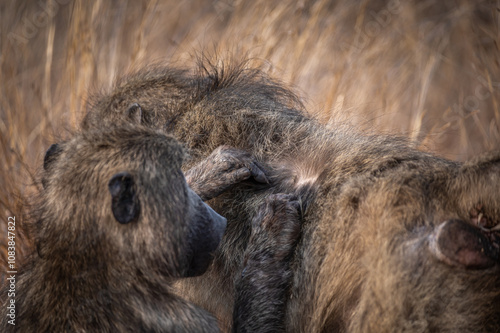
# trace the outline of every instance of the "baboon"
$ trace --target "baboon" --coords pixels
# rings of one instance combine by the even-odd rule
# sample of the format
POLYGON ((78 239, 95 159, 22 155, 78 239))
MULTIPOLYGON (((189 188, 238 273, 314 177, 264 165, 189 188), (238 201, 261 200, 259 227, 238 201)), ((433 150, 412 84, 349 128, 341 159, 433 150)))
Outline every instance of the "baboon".
MULTIPOLYGON (((8 298, 6 289, 2 293, 2 331, 37 332, 220 332, 219 325, 215 317, 204 310, 175 295, 171 290, 175 279, 197 276, 205 272, 212 260, 212 254, 220 242, 226 226, 226 220, 211 209, 189 187, 180 169, 185 152, 175 139, 146 128, 129 126, 81 133, 62 143, 50 147, 44 159, 44 189, 41 193, 38 221, 33 227, 36 250, 24 270, 16 275, 16 296, 8 298), (7 307, 11 299, 15 300, 14 317, 7 307)), ((245 274, 236 281, 239 296, 235 304, 235 332, 283 330, 285 295, 291 278, 290 257, 300 232, 299 204, 292 195, 275 195, 269 197, 253 221, 252 240, 245 257, 247 262, 245 274)), ((214 176, 204 178, 207 188, 197 181, 197 191, 208 199, 216 186, 229 187, 229 183, 251 178, 252 172, 244 168, 252 163, 251 156, 222 146, 197 167, 220 178, 226 173, 232 176, 221 181, 214 176), (218 163, 221 155, 226 161, 218 163)), ((263 173, 254 164, 257 179, 263 173)), ((191 174, 192 181, 198 180, 191 174)))
POLYGON ((402 138, 386 135, 363 134, 341 123, 326 127, 307 114, 299 99, 280 83, 245 65, 218 64, 213 66, 205 62, 195 73, 184 70, 157 67, 143 70, 120 81, 110 93, 94 99, 81 126, 87 130, 110 123, 129 122, 129 105, 135 105, 133 118, 145 125, 171 134, 188 148, 191 159, 183 167, 188 169, 221 145, 228 145, 247 152, 262 166, 269 184, 242 182, 208 203, 229 220, 224 238, 207 273, 202 276, 177 282, 178 293, 216 315, 228 330, 231 326, 233 303, 238 290, 233 281, 241 274, 252 221, 265 197, 273 193, 296 193, 301 205, 303 222, 301 236, 290 263, 294 277, 287 298, 285 323, 287 332, 500 332, 500 306, 499 238, 497 225, 500 221, 500 154, 491 154, 463 164, 447 160, 419 150, 402 138))

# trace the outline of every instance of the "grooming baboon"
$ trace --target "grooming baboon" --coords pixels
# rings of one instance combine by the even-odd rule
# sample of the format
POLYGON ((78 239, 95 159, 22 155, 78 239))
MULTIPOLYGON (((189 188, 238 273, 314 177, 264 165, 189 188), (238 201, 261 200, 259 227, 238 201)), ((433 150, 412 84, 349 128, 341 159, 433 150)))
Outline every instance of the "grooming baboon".
MULTIPOLYGON (((22 272, 16 275, 16 295, 7 297, 7 290, 2 291, 1 331, 41 332, 219 332, 219 324, 211 314, 173 294, 171 285, 177 278, 197 276, 205 272, 222 237, 226 224, 225 219, 213 211, 189 188, 180 169, 184 152, 175 139, 146 128, 123 127, 82 133, 63 143, 51 146, 44 159, 44 189, 41 193, 39 218, 33 229, 37 249, 22 272), (14 317, 7 307, 11 298, 15 301, 14 317)), ((254 246, 248 246, 246 274, 237 282, 239 293, 235 315, 235 332, 283 330, 285 298, 291 275, 289 259, 300 231, 298 203, 292 196, 271 196, 253 221, 254 246), (267 276, 275 277, 268 284, 267 276)), ((205 176, 206 189, 197 181, 197 190, 206 197, 214 193, 214 180, 223 187, 252 176, 252 172, 245 173, 245 165, 252 164, 250 156, 224 146, 199 165, 212 168, 207 171, 218 177, 236 170, 238 174, 222 181, 205 176), (219 156, 225 156, 229 163, 216 163, 219 156)), ((252 168, 258 174, 262 173, 256 165, 252 168)))
POLYGON ((210 202, 211 206, 228 219, 228 227, 213 264, 204 276, 178 282, 179 293, 213 313, 229 328, 235 295, 234 279, 241 274, 243 257, 250 233, 250 223, 265 197, 271 193, 297 193, 302 205, 304 222, 300 240, 291 263, 294 276, 287 302, 286 323, 288 332, 500 332, 500 302, 499 239, 494 227, 500 222, 500 155, 493 155, 461 165, 418 150, 401 138, 379 135, 363 135, 341 124, 326 128, 307 115, 298 99, 288 90, 258 71, 239 66, 203 66, 198 74, 168 68, 154 68, 126 78, 108 95, 95 100, 83 122, 84 129, 124 120, 127 108, 137 102, 135 118, 144 124, 171 133, 188 147, 192 160, 184 168, 189 168, 222 144, 250 152, 266 171, 267 186, 243 182, 210 202))

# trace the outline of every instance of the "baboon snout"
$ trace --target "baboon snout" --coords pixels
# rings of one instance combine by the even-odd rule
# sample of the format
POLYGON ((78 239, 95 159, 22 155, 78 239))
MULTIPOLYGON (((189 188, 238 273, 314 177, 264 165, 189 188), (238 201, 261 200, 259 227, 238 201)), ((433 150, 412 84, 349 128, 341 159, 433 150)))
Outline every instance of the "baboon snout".
POLYGON ((191 198, 193 212, 188 222, 190 227, 189 241, 190 253, 189 257, 190 264, 187 276, 196 276, 204 273, 212 261, 214 253, 217 249, 221 241, 225 231, 227 223, 226 219, 214 211, 211 207, 204 203, 198 195, 189 188, 189 194, 191 198))
POLYGON ((214 230, 214 234, 218 235, 219 237, 219 241, 221 240, 227 225, 227 220, 216 212, 209 206, 205 203, 203 203, 204 206, 207 211, 207 215, 210 220, 214 230))

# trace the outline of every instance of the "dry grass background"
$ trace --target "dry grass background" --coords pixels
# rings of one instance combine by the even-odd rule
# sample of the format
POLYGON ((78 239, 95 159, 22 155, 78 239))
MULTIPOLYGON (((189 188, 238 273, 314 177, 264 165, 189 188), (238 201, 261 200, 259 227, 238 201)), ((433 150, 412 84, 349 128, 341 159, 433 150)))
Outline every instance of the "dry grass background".
MULTIPOLYGON (((419 147, 453 159, 462 160, 500 147, 500 0, 485 1, 463 0, 429 1, 382 0, 364 1, 337 0, 297 1, 262 0, 96 1, 61 0, 17 1, 0 0, 0 7, 0 176, 0 247, 5 248, 7 216, 16 216, 18 223, 17 260, 20 265, 30 244, 21 237, 19 224, 29 219, 26 214, 28 200, 37 190, 36 172, 49 145, 69 135, 82 119, 88 94, 108 88, 116 77, 152 62, 161 62, 193 67, 193 53, 202 50, 251 57, 253 63, 294 88, 304 99, 309 110, 329 126, 347 121, 361 131, 392 133, 407 136, 419 147)), ((3 250, 1 261, 7 260, 3 250)))

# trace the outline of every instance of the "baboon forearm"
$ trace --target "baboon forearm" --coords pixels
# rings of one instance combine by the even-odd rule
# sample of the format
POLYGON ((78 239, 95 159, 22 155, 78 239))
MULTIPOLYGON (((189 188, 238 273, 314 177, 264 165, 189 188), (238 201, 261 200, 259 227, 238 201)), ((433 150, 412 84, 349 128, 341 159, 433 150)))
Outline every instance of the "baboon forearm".
POLYGON ((269 196, 253 221, 253 229, 251 238, 245 254, 245 260, 243 272, 236 284, 236 300, 233 315, 233 332, 285 332, 285 312, 289 286, 293 275, 290 268, 290 263, 300 231, 299 204, 294 196, 279 194, 269 196))
POLYGON ((270 262, 265 264, 261 262, 249 262, 236 286, 236 300, 234 309, 233 324, 233 332, 285 332, 285 310, 289 284, 292 274, 289 268, 289 264, 285 262, 270 262), (266 270, 261 268, 263 265, 271 268, 266 270))

